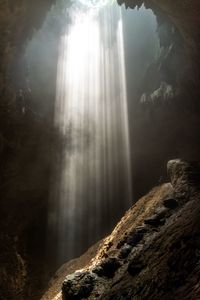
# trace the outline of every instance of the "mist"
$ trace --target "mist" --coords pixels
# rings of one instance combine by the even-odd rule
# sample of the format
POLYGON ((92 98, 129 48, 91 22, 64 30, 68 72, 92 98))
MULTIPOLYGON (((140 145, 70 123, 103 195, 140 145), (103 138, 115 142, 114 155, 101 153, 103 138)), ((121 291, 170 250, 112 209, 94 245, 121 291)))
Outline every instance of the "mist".
MULTIPOLYGON (((79 128, 74 124, 69 125, 61 134, 64 138, 63 149, 52 171, 50 199, 50 210, 55 212, 51 216, 51 222, 48 245, 53 242, 58 244, 59 251, 63 253, 60 264, 66 257, 71 258, 79 255, 92 244, 107 234, 113 227, 129 206, 137 200, 137 194, 128 195, 127 179, 123 170, 124 166, 123 150, 116 149, 120 146, 114 144, 109 146, 113 154, 119 152, 118 165, 112 163, 112 157, 106 164, 110 163, 110 185, 109 190, 103 182, 96 187, 98 196, 98 215, 91 215, 92 210, 94 214, 94 203, 87 212, 87 206, 90 201, 89 185, 95 187, 96 183, 88 179, 85 183, 85 190, 79 190, 78 184, 81 180, 77 178, 76 192, 85 204, 85 210, 77 199, 74 214, 69 207, 69 214, 64 213, 65 209, 62 204, 62 216, 56 208, 59 202, 59 197, 63 198, 62 203, 66 197, 58 191, 67 189, 60 186, 59 181, 63 181, 62 175, 73 185, 62 165, 66 165, 66 171, 70 164, 69 157, 78 151, 80 160, 83 151, 88 151, 86 164, 98 165, 91 156, 91 150, 87 150, 96 138, 91 131, 92 125, 88 128, 79 128), (62 230, 66 242, 58 241, 64 238, 60 236, 55 226, 66 227, 62 230), (108 210, 115 203, 115 210, 110 214, 108 210), (90 217, 90 228, 86 223, 90 217), (60 220, 58 224, 52 218, 60 220), (70 250, 69 243, 74 243, 70 250), (98 228, 94 229, 98 220, 98 228), (74 219, 69 221, 71 214, 74 219), (66 236, 69 231, 69 240, 66 236), (64 159, 65 154, 69 159, 64 159), (61 220, 65 219, 61 225, 61 220), (81 222, 81 227, 77 224, 81 222), (121 167, 121 176, 119 171, 121 167)), ((60 42, 66 30, 73 23, 71 11, 73 6, 67 10, 62 1, 57 1, 57 3, 48 14, 42 28, 36 32, 27 45, 22 62, 26 67, 28 86, 26 81, 26 88, 31 89, 29 105, 36 115, 46 119, 49 123, 54 122, 56 106, 55 104, 58 63, 60 42)), ((131 155, 129 164, 134 174, 134 151, 137 141, 134 136, 135 121, 134 116, 138 101, 138 91, 145 73, 149 66, 156 58, 159 48, 156 19, 151 10, 147 10, 143 7, 139 10, 126 10, 123 6, 121 10, 123 25, 123 32, 126 86, 128 117, 129 123, 130 151, 131 155)), ((109 33, 105 20, 107 7, 100 9, 100 25, 101 31, 100 38, 104 43, 105 51, 110 51, 116 42, 117 36, 118 20, 114 15, 110 16, 111 28, 109 33)), ((111 130, 118 130, 118 140, 123 141, 119 133, 123 128, 119 114, 113 104, 110 108, 116 116, 115 127, 111 130)), ((117 97, 119 83, 115 82, 115 89, 115 104, 117 97)), ((81 71, 77 64, 77 74, 81 71)), ((90 124, 94 122, 90 116, 90 124)), ((130 184, 134 186, 133 178, 130 184)), ((117 4, 112 4, 118 8, 117 4)), ((77 60, 79 55, 77 51, 77 60)))
MULTIPOLYGON (((182 79, 178 77, 179 71, 183 64, 184 56, 182 52, 182 41, 180 35, 168 20, 162 21, 155 17, 152 11, 143 7, 138 10, 126 9, 122 5, 121 10, 123 25, 123 34, 126 84, 130 147, 131 156, 130 161, 133 191, 131 199, 127 194, 126 179, 121 176, 116 177, 117 186, 111 185, 112 197, 108 198, 106 186, 100 183, 98 195, 102 195, 101 202, 98 206, 100 222, 94 234, 87 235, 94 227, 96 216, 88 216, 87 208, 77 210, 77 220, 74 216, 74 226, 78 227, 77 222, 84 219, 90 218, 90 230, 87 226, 87 221, 81 221, 85 228, 73 234, 71 229, 69 233, 75 237, 74 246, 68 259, 79 255, 92 244, 110 232, 118 220, 129 207, 124 203, 134 203, 153 186, 167 180, 165 169, 166 162, 171 158, 181 156, 190 157, 191 149, 188 145, 188 140, 196 145, 197 137, 197 131, 193 131, 193 138, 186 128, 177 140, 177 134, 183 126, 185 116, 182 112, 178 123, 176 119, 179 112, 179 101, 180 97, 178 84, 182 79), (118 203, 110 216, 106 211, 107 203, 118 203), (169 95, 164 103, 158 98, 165 99, 165 92, 169 95), (152 169, 152 175, 148 176, 148 169, 152 169), (102 215, 107 214, 107 222, 102 215)), ((22 87, 26 89, 29 96, 29 105, 33 113, 53 125, 55 120, 56 102, 56 88, 58 66, 59 48, 61 40, 73 22, 73 18, 70 12, 73 6, 65 7, 64 1, 58 1, 48 14, 42 28, 34 33, 33 37, 27 44, 25 53, 17 67, 22 69, 26 79, 23 83, 18 77, 18 88, 22 87)), ((60 182, 63 172, 63 165, 70 161, 63 162, 64 155, 72 156, 77 150, 80 156, 81 151, 87 151, 87 162, 95 165, 89 150, 96 137, 93 130, 95 122, 88 116, 91 126, 82 128, 70 122, 65 130, 60 132, 58 123, 55 128, 62 137, 62 151, 54 161, 52 169, 50 192, 50 209, 56 210, 56 202, 59 198, 60 182)), ((110 13, 110 33, 105 25, 106 15, 106 8, 102 8, 99 13, 100 30, 100 40, 104 42, 104 47, 109 52, 116 43, 117 36, 118 20, 114 15, 110 13)), ((55 228, 51 232, 49 243, 58 243, 58 235, 55 228)), ((81 191, 76 185, 77 193, 89 202, 89 191, 81 191)), ((120 117, 116 109, 116 127, 119 133, 120 125, 120 117)), ((112 153, 119 151, 118 146, 113 144, 112 153)), ((115 84, 115 98, 119 91, 118 84, 115 84)), ((114 167, 109 175, 114 178, 116 170, 114 167)), ((122 166, 123 157, 118 160, 118 167, 122 166)), ((80 57, 81 45, 77 52, 77 61, 80 57)), ((94 185, 91 180, 87 182, 90 186, 94 185)), ((77 64, 77 75, 81 70, 77 64)), ((196 124, 196 118, 192 117, 193 123, 196 124)), ((67 228, 67 224, 59 225, 67 228)), ((68 244, 66 240, 65 250, 68 244)), ((87 10, 80 5, 81 9, 87 10)), ((63 214, 63 219, 67 219, 63 214)))

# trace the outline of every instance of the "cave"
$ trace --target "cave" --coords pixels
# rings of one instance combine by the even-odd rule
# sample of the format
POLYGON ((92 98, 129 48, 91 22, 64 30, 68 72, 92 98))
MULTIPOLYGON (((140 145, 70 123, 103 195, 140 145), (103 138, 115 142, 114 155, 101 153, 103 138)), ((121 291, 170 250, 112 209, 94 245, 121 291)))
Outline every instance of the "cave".
POLYGON ((0 147, 1 163, 0 179, 0 300, 79 300, 83 299, 120 300, 200 300, 200 225, 199 221, 200 173, 200 141, 199 137, 200 119, 200 5, 197 0, 186 1, 156 0, 86 0, 72 1, 58 0, 22 1, 5 0, 0 3, 0 17, 1 38, 0 47, 0 147))

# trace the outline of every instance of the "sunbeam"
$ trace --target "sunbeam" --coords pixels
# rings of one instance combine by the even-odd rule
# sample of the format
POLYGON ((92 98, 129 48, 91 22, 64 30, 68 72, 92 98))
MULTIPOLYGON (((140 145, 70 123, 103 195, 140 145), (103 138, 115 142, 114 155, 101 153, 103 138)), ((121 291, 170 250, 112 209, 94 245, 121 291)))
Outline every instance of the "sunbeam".
POLYGON ((57 88, 55 122, 62 134, 66 136, 66 145, 63 157, 58 197, 51 207, 50 224, 57 233, 58 239, 59 258, 72 258, 77 254, 79 248, 87 247, 90 243, 99 238, 102 233, 100 229, 103 219, 107 228, 113 226, 119 215, 130 206, 132 197, 130 148, 125 68, 123 37, 123 26, 120 8, 113 6, 109 6, 103 9, 88 9, 86 12, 77 8, 71 12, 72 20, 60 42, 60 51, 57 72, 57 88))

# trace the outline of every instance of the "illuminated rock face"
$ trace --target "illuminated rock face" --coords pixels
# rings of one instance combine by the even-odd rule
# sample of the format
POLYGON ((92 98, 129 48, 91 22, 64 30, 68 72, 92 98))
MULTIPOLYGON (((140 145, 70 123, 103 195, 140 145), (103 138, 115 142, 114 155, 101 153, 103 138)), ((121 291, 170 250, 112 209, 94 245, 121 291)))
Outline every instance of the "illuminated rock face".
MULTIPOLYGON (((200 167, 199 163, 191 163, 178 160, 173 160, 168 163, 168 171, 173 184, 168 183, 156 188, 147 195, 138 201, 136 205, 131 208, 118 224, 110 236, 103 241, 96 255, 83 270, 79 271, 73 275, 67 276, 63 284, 63 299, 71 300, 75 299, 80 300, 83 291, 87 292, 86 299, 104 299, 106 300, 117 299, 121 300, 126 299, 175 299, 199 299, 200 295, 200 290, 198 282, 200 273, 199 260, 200 233, 199 226, 199 214, 200 210, 199 197, 199 182, 200 167), (121 256, 123 244, 122 240, 126 242, 126 247, 128 251, 125 256, 121 256), (132 238, 136 236, 140 232, 143 234, 137 243, 132 243, 132 238), (162 218, 163 222, 149 222, 149 220, 161 220, 162 218), (111 277, 106 275, 112 273, 111 277), (169 206, 169 202, 174 204, 169 206), (108 249, 108 243, 111 247, 108 249)), ((67 265, 65 270, 67 273, 67 265)))

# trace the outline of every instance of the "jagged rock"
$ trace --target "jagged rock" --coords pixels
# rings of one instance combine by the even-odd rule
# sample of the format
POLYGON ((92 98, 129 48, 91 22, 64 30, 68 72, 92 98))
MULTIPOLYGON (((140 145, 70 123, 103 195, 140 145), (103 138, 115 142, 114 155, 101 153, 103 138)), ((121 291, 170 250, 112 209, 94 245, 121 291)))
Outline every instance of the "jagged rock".
POLYGON ((167 167, 168 173, 175 191, 175 197, 178 199, 184 199, 184 201, 188 201, 190 194, 200 189, 200 163, 198 162, 189 162, 183 161, 180 159, 175 159, 177 160, 172 160, 168 162, 167 167))
POLYGON ((131 8, 133 9, 137 7, 138 9, 143 5, 144 1, 142 0, 133 0, 135 1, 131 0, 127 0, 125 1, 119 0, 117 0, 118 4, 121 5, 125 2, 126 9, 127 8, 131 8))
POLYGON ((111 257, 106 259, 101 263, 101 264, 95 267, 92 271, 97 274, 97 275, 101 277, 103 276, 108 278, 112 278, 117 270, 121 265, 117 258, 113 257, 111 257))
POLYGON ((132 247, 128 244, 126 244, 123 246, 122 247, 119 254, 119 258, 126 259, 124 258, 128 258, 127 257, 130 253, 132 249, 132 247))
MULTIPOLYGON (((174 98, 174 94, 173 87, 165 82, 161 82, 160 87, 152 93, 149 97, 149 101, 153 103, 159 102, 172 100, 174 98)), ((140 100, 143 100, 144 102, 144 98, 140 100)))
POLYGON ((147 231, 148 230, 144 227, 139 227, 141 228, 137 228, 132 232, 131 232, 127 235, 118 243, 117 247, 118 249, 125 244, 127 244, 133 247, 137 245, 142 239, 144 235, 147 231))
POLYGON ((133 247, 137 245, 142 239, 144 235, 145 231, 146 230, 140 229, 136 229, 134 233, 131 236, 131 233, 128 237, 127 235, 126 243, 132 246, 133 247))
MULTIPOLYGON (((168 200, 167 206, 175 205, 173 200, 178 201, 173 197, 175 189, 179 189, 177 185, 174 189, 170 183, 159 186, 147 195, 139 200, 125 215, 114 230, 108 240, 112 240, 112 246, 107 252, 108 258, 104 259, 102 254, 105 249, 107 244, 107 240, 100 245, 102 246, 93 261, 100 261, 96 267, 91 265, 91 269, 94 273, 95 279, 94 287, 88 299, 92 300, 97 299, 109 300, 146 299, 172 299, 177 300, 200 299, 200 289, 199 285, 200 267, 199 261, 200 257, 200 220, 199 216, 200 212, 199 192, 188 196, 190 201, 185 201, 173 211, 167 207, 163 207, 163 201, 168 200), (143 240, 137 247, 133 247, 125 243, 119 249, 117 246, 121 240, 134 236, 135 232, 141 232, 143 235, 143 240), (149 226, 142 225, 145 220, 152 225, 157 227, 155 231, 149 226), (169 221, 164 226, 160 227, 161 222, 165 222, 165 218, 169 221), (124 259, 120 267, 119 260, 124 259), (126 257, 120 256, 124 252, 126 257)), ((76 286, 81 286, 83 281, 80 279, 76 286)), ((192 175, 194 171, 191 167, 189 170, 192 175)), ((186 181, 185 184, 190 186, 190 181, 186 181)), ((84 275, 86 271, 82 271, 84 275)))
POLYGON ((63 299, 64 300, 79 300, 88 298, 92 291, 94 287, 95 281, 95 277, 92 273, 88 272, 84 273, 79 272, 68 276, 63 283, 62 289, 63 299))
POLYGON ((92 272, 96 274, 100 277, 104 276, 104 272, 102 267, 99 265, 95 266, 92 270, 92 272))

